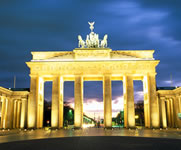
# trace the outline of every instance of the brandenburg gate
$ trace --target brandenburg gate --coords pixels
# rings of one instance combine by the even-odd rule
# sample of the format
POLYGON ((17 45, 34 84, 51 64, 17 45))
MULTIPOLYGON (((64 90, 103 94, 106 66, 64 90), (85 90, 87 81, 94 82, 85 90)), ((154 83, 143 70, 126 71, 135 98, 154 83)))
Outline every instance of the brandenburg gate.
POLYGON ((62 51, 40 52, 32 52, 33 57, 31 61, 26 63, 30 69, 31 84, 30 87, 30 96, 28 102, 28 123, 27 121, 28 128, 42 128, 43 126, 44 91, 44 82, 48 81, 52 81, 52 99, 51 122, 51 128, 63 128, 63 101, 64 81, 74 81, 74 111, 74 128, 81 128, 83 124, 83 99, 84 81, 102 81, 103 83, 104 120, 104 128, 112 128, 112 94, 111 81, 115 80, 119 80, 123 81, 124 111, 124 123, 126 128, 134 128, 135 126, 134 94, 133 80, 143 80, 144 100, 144 104, 145 126, 149 128, 160 128, 159 108, 159 104, 156 93, 156 83, 155 79, 156 73, 156 68, 160 60, 155 60, 153 57, 154 50, 113 50, 107 47, 107 35, 105 35, 103 40, 99 40, 99 35, 93 32, 94 26, 94 22, 90 24, 89 22, 91 31, 84 42, 80 35, 78 36, 79 42, 79 48, 76 48, 72 51, 62 51))

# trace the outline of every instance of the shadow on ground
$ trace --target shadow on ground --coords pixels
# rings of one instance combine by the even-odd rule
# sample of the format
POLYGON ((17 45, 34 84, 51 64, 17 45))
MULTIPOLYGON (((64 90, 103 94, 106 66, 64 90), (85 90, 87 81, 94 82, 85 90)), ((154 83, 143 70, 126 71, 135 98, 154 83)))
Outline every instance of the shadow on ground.
POLYGON ((85 136, 83 137, 73 137, 57 138, 41 139, 35 140, 21 141, 5 143, 0 144, 0 150, 181 150, 181 140, 177 139, 150 138, 132 137, 127 137, 109 136, 105 137, 105 136, 92 137, 94 136, 88 137, 90 136, 86 137, 85 136))

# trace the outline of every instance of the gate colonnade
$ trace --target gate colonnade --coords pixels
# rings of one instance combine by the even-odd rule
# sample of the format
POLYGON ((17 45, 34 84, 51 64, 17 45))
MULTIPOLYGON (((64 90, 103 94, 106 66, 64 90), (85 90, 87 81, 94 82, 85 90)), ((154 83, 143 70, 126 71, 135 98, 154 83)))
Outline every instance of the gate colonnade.
POLYGON ((53 84, 52 89, 52 103, 51 124, 52 128, 63 128, 63 85, 64 81, 74 81, 74 122, 75 128, 81 128, 83 124, 83 81, 103 81, 104 120, 104 127, 108 128, 112 127, 112 95, 111 80, 123 80, 124 112, 124 119, 125 127, 130 128, 135 128, 134 95, 133 80, 143 80, 144 101, 145 126, 149 128, 153 127, 157 129, 160 125, 159 118, 159 104, 156 94, 156 83, 155 79, 156 73, 156 67, 160 60, 154 60, 153 56, 154 50, 127 50, 129 51, 118 50, 114 51, 108 48, 77 48, 72 51, 63 51, 41 52, 32 52, 33 58, 30 62, 26 62, 30 70, 31 83, 30 88, 30 98, 28 102, 28 128, 43 128, 43 122, 44 82, 48 81, 52 81, 53 84))
MULTIPOLYGON (((29 91, 12 91, 11 89, 7 89, 2 87, 0 87, 0 129, 9 129, 14 128, 12 129, 19 128, 26 128, 27 126, 27 103, 29 96, 29 91)), ((14 90, 16 90, 15 88, 14 90)))
POLYGON ((30 85, 31 90, 23 89, 7 89, 0 86, 0 129, 23 128, 41 128, 43 124, 44 87, 44 82, 49 81, 53 81, 52 100, 52 128, 59 128, 63 127, 63 95, 64 81, 74 81, 75 99, 75 127, 79 128, 82 127, 83 119, 83 81, 103 81, 104 118, 105 122, 104 126, 107 128, 111 127, 112 109, 111 102, 112 98, 111 87, 111 81, 118 80, 123 80, 124 109, 125 127, 130 128, 135 126, 134 107, 133 80, 142 80, 143 84, 144 100, 144 105, 145 127, 152 128, 156 128, 161 127, 165 128, 172 127, 181 128, 181 119, 179 119, 178 114, 181 113, 181 87, 172 89, 164 89, 158 88, 156 92, 155 76, 156 72, 155 68, 159 62, 153 58, 154 50, 142 51, 113 51, 109 49, 88 49, 79 48, 81 49, 76 49, 72 52, 68 51, 50 52, 32 52, 33 58, 31 62, 27 62, 27 64, 30 68, 31 86, 30 85))
POLYGON ((181 119, 179 119, 178 114, 179 113, 181 113, 181 87, 173 89, 168 90, 170 89, 159 88, 157 92, 158 100, 159 98, 160 119, 160 123, 161 127, 166 128, 181 128, 181 119))

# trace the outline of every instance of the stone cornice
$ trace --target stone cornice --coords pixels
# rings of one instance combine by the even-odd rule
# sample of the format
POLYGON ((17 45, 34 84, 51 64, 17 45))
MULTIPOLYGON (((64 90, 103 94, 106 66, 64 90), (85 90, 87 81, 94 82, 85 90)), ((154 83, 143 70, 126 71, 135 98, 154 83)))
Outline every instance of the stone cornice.
POLYGON ((13 91, 10 90, 2 87, 0 87, 0 93, 5 94, 9 96, 11 95, 13 91))
POLYGON ((35 52, 31 52, 33 59, 30 61, 67 61, 86 60, 91 60, 95 61, 104 60, 154 60, 153 56, 154 50, 113 50, 109 48, 77 48, 72 51, 47 51, 35 52))

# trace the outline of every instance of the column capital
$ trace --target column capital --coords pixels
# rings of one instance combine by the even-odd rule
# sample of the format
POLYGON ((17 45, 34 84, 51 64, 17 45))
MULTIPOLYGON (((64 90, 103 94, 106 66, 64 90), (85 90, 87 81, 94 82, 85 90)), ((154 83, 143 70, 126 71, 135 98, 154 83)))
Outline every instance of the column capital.
POLYGON ((2 102, 5 98, 5 96, 3 94, 1 97, 2 102))
POLYGON ((21 101, 27 101, 27 99, 23 98, 22 97, 21 101))
POLYGON ((162 100, 165 100, 166 99, 165 96, 158 97, 162 100))
POLYGON ((84 77, 83 74, 74 74, 75 77, 84 77))
POLYGON ((63 76, 59 75, 53 75, 52 78, 53 80, 59 78, 63 76))
POLYGON ((39 76, 34 74, 30 74, 29 75, 31 78, 35 78, 39 76))
POLYGON ((126 76, 133 77, 134 77, 134 75, 129 73, 125 73, 124 72, 123 77, 128 77, 126 76))
POLYGON ((105 74, 102 75, 104 76, 111 76, 113 75, 109 73, 105 73, 105 74))
POLYGON ((146 76, 156 76, 158 74, 155 72, 148 73, 150 72, 146 73, 144 73, 141 75, 146 76))

